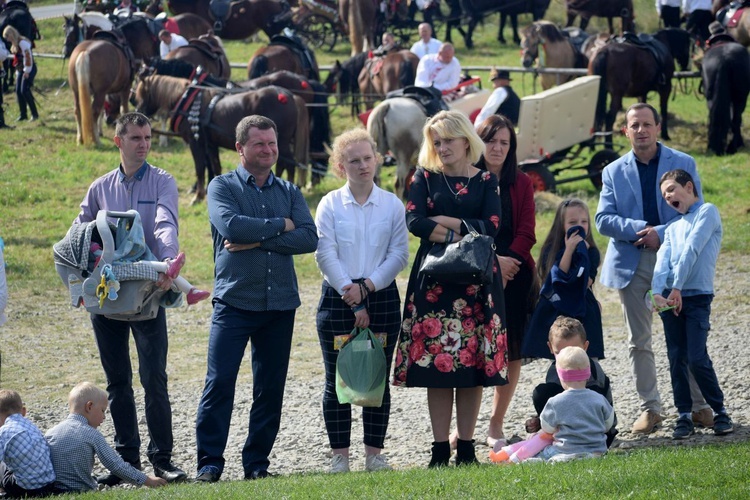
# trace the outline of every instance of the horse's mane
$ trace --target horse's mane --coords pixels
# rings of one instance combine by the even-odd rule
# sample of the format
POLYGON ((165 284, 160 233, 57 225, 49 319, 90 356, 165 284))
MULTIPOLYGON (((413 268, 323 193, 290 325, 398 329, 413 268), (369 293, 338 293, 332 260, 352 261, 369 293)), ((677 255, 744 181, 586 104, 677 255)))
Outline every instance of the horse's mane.
POLYGON ((547 21, 536 21, 536 23, 539 28, 541 34, 544 39, 549 42, 559 42, 564 40, 565 38, 563 34, 560 30, 554 23, 547 21))
POLYGON ((159 104, 160 109, 169 110, 175 105, 186 89, 190 84, 189 80, 181 78, 163 75, 153 75, 146 77, 143 81, 147 87, 149 99, 159 104))
POLYGON ((110 31, 114 28, 114 25, 110 19, 105 15, 99 12, 85 12, 77 15, 83 22, 86 27, 93 26, 97 27, 103 30, 110 31))

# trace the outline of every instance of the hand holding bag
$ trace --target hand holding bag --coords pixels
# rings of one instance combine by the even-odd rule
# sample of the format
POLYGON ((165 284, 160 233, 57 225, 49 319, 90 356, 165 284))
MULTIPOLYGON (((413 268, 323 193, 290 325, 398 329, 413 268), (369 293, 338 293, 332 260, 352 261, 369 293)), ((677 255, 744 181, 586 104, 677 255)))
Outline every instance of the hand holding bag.
POLYGON ((336 394, 340 404, 352 404, 365 407, 381 407, 387 379, 387 362, 381 341, 377 339, 369 328, 361 329, 355 328, 350 338, 339 350, 336 366, 336 394))
POLYGON ((480 284, 484 285, 493 283, 493 270, 495 258, 495 247, 494 240, 491 236, 480 234, 469 224, 465 220, 461 220, 469 232, 462 240, 454 243, 433 243, 420 268, 420 272, 441 283, 460 284, 480 284))

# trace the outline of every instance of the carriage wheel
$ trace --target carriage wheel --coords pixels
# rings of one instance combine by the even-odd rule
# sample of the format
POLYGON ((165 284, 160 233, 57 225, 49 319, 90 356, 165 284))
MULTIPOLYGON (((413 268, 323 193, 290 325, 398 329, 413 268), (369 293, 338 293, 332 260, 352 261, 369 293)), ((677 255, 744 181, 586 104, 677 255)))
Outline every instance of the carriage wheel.
POLYGON ((305 40, 309 46, 320 48, 329 52, 333 50, 339 35, 335 25, 331 19, 323 15, 312 13, 301 20, 298 25, 296 30, 297 34, 305 40))
POLYGON ((620 155, 614 151, 609 149, 603 149, 594 154, 587 168, 588 173, 592 183, 596 189, 601 189, 602 185, 602 178, 601 174, 604 168, 610 163, 618 159, 620 155))
POLYGON ((556 186, 556 182, 553 175, 545 164, 532 164, 530 165, 521 165, 522 171, 528 175, 532 181, 533 188, 535 192, 549 191, 553 192, 556 186))

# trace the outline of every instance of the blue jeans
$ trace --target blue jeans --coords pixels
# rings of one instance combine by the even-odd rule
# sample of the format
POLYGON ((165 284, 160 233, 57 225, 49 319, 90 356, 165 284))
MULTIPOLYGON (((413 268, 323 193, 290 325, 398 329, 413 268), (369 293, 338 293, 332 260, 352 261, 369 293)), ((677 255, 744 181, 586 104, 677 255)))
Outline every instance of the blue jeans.
POLYGON ((166 315, 164 308, 159 308, 157 317, 151 320, 130 322, 109 319, 101 315, 90 315, 103 369, 106 375, 111 415, 115 430, 115 448, 124 460, 136 466, 140 466, 140 440, 136 407, 132 385, 133 375, 129 352, 129 341, 131 330, 134 339, 139 361, 139 377, 145 393, 145 413, 150 439, 147 450, 147 456, 152 465, 171 461, 173 443, 171 406, 168 393, 166 368, 168 345, 166 315))
MULTIPOLYGON (((675 405, 680 413, 689 413, 693 407, 688 380, 688 369, 691 372, 706 401, 716 413, 724 407, 724 396, 721 390, 706 346, 708 332, 710 328, 710 312, 713 295, 704 294, 693 296, 682 296, 682 310, 676 317, 671 310, 660 313, 664 327, 675 405)), ((667 298, 671 290, 665 290, 663 296, 667 298)))
POLYGON ((248 341, 251 345, 253 384, 253 401, 250 413, 248 436, 242 451, 242 461, 246 476, 257 470, 267 470, 270 463, 268 457, 272 449, 280 426, 283 397, 291 348, 295 311, 250 311, 238 309, 219 300, 215 300, 209 339, 205 386, 196 417, 196 440, 198 456, 198 469, 208 465, 218 467, 222 472, 225 462, 223 455, 227 443, 238 372, 248 341))

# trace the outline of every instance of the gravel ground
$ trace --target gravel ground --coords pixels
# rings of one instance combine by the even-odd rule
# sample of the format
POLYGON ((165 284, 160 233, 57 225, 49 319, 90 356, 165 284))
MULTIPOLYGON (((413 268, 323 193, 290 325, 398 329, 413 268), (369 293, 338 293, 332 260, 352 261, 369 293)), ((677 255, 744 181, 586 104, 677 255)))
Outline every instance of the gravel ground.
MULTIPOLYGON (((597 285, 596 293, 604 308, 605 359, 601 364, 611 378, 616 411, 620 422, 620 433, 613 447, 616 451, 647 446, 690 446, 748 439, 750 435, 750 393, 747 389, 747 375, 750 371, 750 347, 739 340, 747 329, 750 275, 743 257, 722 255, 719 262, 709 347, 726 401, 727 408, 735 423, 735 433, 719 438, 709 430, 698 430, 695 436, 675 443, 669 436, 677 414, 673 406, 666 353, 660 321, 655 317, 654 342, 665 420, 661 429, 647 437, 630 434, 630 427, 639 414, 639 403, 630 374, 625 331, 616 292, 597 285)), ((329 462, 328 445, 321 409, 323 370, 314 329, 314 314, 319 295, 319 284, 303 287, 303 305, 297 313, 296 343, 293 349, 289 378, 287 384, 281 429, 271 459, 271 471, 283 474, 325 471, 329 462)), ((424 389, 392 388, 392 411, 385 452, 391 465, 397 469, 427 466, 432 438, 424 389)), ((196 410, 202 389, 202 375, 187 381, 170 381, 174 421, 174 462, 193 475, 196 467, 194 425, 196 410)), ((240 455, 246 434, 247 420, 252 399, 252 381, 246 358, 239 382, 229 440, 225 455, 227 462, 223 479, 240 479, 243 474, 240 455)), ((547 361, 537 361, 524 367, 514 400, 506 417, 505 434, 525 437, 523 423, 533 412, 531 393, 534 386, 544 379, 547 361)), ((486 389, 477 427, 477 455, 481 461, 488 461, 488 449, 484 444, 491 406, 492 390, 486 389)), ((65 415, 65 409, 59 403, 37 404, 31 415, 41 429, 49 429, 65 415)), ((361 444, 352 447, 352 470, 364 469, 364 453, 361 444)), ((354 406, 353 443, 359 443, 362 435, 361 412, 354 406)), ((183 319, 178 312, 170 315, 170 328, 179 328, 181 321, 194 321, 190 315, 183 319)), ((205 306, 190 313, 205 323, 211 307, 205 306)), ((108 419, 100 429, 110 440, 113 436, 112 422, 108 419)), ((175 357, 173 348, 170 353, 170 364, 184 362, 175 357)), ((147 436, 145 420, 141 415, 141 436, 147 436)), ((205 359, 204 346, 193 346, 201 355, 205 359)), ((87 332, 87 321, 81 321, 81 332, 87 332)), ((137 388, 137 396, 142 408, 142 390, 137 388)), ((94 358, 86 363, 99 363, 94 358)))

